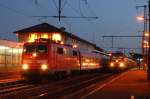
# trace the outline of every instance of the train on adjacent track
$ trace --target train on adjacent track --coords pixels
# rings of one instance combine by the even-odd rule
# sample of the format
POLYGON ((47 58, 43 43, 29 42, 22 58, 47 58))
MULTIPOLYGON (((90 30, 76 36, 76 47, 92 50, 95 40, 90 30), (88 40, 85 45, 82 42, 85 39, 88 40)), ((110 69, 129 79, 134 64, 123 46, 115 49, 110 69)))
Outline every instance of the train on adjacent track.
MULTIPOLYGON (((43 39, 39 39, 34 42, 30 43, 25 43, 23 48, 22 59, 22 76, 26 78, 39 77, 43 76, 46 77, 50 77, 50 75, 56 75, 60 76, 69 75, 75 73, 77 73, 87 71, 98 71, 102 70, 102 68, 111 68, 116 65, 111 63, 109 64, 111 57, 107 54, 103 52, 95 51, 85 51, 81 50, 77 47, 75 47, 68 45, 57 43, 54 42, 50 40, 43 39)), ((120 66, 117 68, 121 68, 125 67, 125 64, 120 63, 120 66)))
POLYGON ((135 67, 138 65, 138 61, 132 59, 126 56, 121 52, 114 52, 116 53, 112 53, 112 54, 109 61, 109 69, 113 71, 120 71, 125 70, 130 68, 135 67))

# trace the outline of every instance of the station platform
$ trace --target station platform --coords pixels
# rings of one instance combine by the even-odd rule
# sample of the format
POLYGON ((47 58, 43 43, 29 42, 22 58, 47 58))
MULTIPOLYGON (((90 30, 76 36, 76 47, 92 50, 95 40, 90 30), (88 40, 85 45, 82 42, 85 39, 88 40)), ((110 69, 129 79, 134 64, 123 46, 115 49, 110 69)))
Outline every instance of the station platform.
POLYGON ((124 73, 123 73, 119 76, 117 78, 113 79, 107 83, 103 85, 99 85, 99 87, 92 92, 89 92, 91 93, 85 95, 84 98, 87 99, 99 99, 101 96, 101 99, 150 99, 150 80, 147 79, 147 72, 144 70, 133 69, 128 71, 124 73))

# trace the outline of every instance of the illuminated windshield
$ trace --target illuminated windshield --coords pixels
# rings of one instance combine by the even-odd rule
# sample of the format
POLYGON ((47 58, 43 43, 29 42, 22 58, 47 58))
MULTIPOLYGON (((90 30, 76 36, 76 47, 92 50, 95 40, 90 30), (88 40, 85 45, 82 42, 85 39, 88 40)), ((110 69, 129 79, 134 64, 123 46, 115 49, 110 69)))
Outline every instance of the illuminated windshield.
POLYGON ((47 46, 45 45, 28 45, 24 46, 24 51, 23 49, 24 53, 31 53, 35 52, 40 53, 47 53, 47 46))

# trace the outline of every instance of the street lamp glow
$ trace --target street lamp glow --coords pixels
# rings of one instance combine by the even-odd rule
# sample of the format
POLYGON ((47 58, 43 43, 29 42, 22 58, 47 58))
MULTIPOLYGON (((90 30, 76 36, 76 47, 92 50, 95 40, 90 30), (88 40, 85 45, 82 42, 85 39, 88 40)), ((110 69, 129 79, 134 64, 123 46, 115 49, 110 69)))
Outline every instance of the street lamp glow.
POLYGON ((148 41, 144 40, 144 44, 148 44, 148 41))
POLYGON ((150 45, 146 44, 145 43, 144 48, 149 48, 149 46, 150 45))
POLYGON ((147 37, 149 36, 149 33, 146 32, 144 35, 147 37))
POLYGON ((144 21, 144 19, 145 21, 144 16, 137 16, 137 20, 142 21, 144 21))

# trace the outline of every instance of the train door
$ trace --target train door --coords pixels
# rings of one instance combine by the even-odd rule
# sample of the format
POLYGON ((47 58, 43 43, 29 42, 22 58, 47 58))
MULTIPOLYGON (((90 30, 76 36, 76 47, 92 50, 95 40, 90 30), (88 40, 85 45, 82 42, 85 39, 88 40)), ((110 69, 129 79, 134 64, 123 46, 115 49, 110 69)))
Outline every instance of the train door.
POLYGON ((55 44, 51 44, 51 53, 50 51, 51 55, 51 60, 50 58, 51 62, 52 66, 51 66, 53 69, 52 68, 53 72, 57 71, 58 66, 56 65, 58 65, 57 62, 57 45, 55 44))

